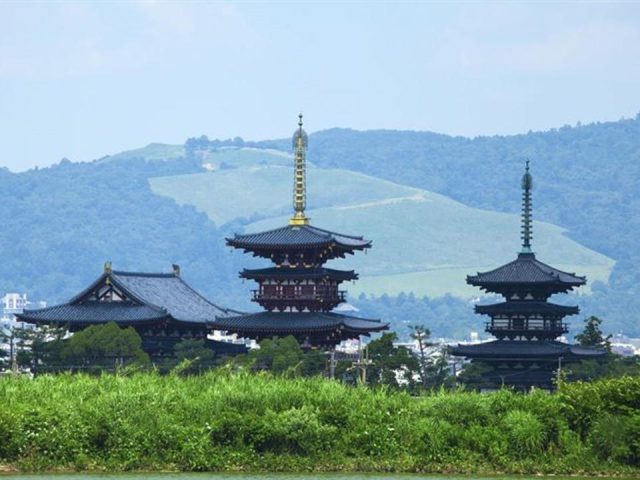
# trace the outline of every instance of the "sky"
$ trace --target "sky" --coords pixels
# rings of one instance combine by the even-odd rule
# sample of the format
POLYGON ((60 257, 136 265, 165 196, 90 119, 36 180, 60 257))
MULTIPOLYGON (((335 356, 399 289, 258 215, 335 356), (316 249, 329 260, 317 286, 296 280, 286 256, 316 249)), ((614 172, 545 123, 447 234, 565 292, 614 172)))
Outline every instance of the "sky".
POLYGON ((1 0, 0 9, 0 165, 15 171, 54 164, 64 157, 81 162, 156 142, 181 144, 189 137, 204 135, 214 138, 242 137, 249 140, 288 137, 295 128, 298 112, 304 112, 306 129, 311 132, 331 128, 424 130, 467 136, 521 133, 570 125, 635 117, 640 111, 640 3, 559 2, 276 2, 50 1, 46 2, 1 0))

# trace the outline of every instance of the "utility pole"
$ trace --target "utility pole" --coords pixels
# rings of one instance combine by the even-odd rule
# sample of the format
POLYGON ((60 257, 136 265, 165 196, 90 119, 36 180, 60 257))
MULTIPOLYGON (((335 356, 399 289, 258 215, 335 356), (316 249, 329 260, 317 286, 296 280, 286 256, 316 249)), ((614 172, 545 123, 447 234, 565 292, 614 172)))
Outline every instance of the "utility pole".
POLYGON ((556 378, 556 385, 559 386, 562 380, 562 356, 559 356, 558 359, 558 366, 556 378))
POLYGON ((330 351, 329 366, 329 375, 330 379, 334 380, 335 378, 336 361, 335 356, 335 347, 330 351))
POLYGON ((368 366, 372 363, 369 359, 368 352, 368 348, 365 344, 365 346, 359 349, 359 358, 354 364, 358 372, 359 380, 360 385, 366 385, 367 381, 367 370, 368 366))

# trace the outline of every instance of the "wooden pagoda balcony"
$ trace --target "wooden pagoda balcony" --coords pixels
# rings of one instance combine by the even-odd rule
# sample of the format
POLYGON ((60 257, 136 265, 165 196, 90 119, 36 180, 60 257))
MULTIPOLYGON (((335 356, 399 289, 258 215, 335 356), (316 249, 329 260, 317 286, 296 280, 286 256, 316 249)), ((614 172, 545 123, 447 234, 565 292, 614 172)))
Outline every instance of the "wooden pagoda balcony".
POLYGON ((512 335, 539 336, 551 338, 555 338, 568 332, 568 324, 560 321, 545 320, 539 319, 512 319, 508 320, 494 320, 485 323, 485 331, 493 334, 498 337, 502 337, 512 335))
POLYGON ((281 294, 275 293, 265 293, 258 290, 252 290, 252 300, 259 303, 263 301, 296 302, 300 301, 309 302, 342 303, 346 301, 346 291, 333 291, 325 293, 305 294, 285 293, 281 294))
POLYGON ((290 309, 294 309, 298 311, 330 311, 338 305, 346 301, 346 292, 333 290, 332 292, 324 294, 306 294, 266 293, 254 290, 252 300, 260 305, 268 311, 286 311, 290 309))

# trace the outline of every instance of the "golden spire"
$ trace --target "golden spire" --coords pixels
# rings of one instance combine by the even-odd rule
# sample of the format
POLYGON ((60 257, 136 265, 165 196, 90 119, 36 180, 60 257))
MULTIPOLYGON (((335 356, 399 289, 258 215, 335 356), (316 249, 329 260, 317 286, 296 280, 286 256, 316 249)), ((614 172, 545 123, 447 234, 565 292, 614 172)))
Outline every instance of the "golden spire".
POLYGON ((299 116, 298 128, 294 134, 293 138, 294 156, 295 171, 294 176, 294 195, 293 199, 294 209, 294 214, 290 221, 290 225, 307 225, 309 221, 304 212, 306 205, 306 163, 307 133, 303 130, 302 113, 299 116))

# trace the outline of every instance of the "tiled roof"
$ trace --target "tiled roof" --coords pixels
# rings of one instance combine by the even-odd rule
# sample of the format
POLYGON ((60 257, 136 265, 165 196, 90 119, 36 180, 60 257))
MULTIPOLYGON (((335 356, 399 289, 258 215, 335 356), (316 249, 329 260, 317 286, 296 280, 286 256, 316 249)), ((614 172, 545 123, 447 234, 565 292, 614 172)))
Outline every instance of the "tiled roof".
POLYGON ((116 320, 120 323, 127 324, 141 323, 151 321, 156 321, 167 317, 167 312, 159 308, 145 305, 137 305, 131 302, 106 302, 88 301, 78 305, 65 304, 34 310, 26 310, 18 316, 21 321, 66 323, 70 322, 87 323, 103 323, 116 320))
POLYGON ((586 284, 586 278, 569 273, 556 269, 537 260, 534 254, 530 253, 521 253, 516 260, 491 271, 479 273, 476 275, 467 276, 467 283, 476 286, 483 286, 487 284, 529 283, 542 284, 540 283, 561 284, 572 287, 586 284))
POLYGON ((348 271, 326 268, 297 268, 275 267, 270 268, 256 269, 251 270, 247 269, 243 270, 240 274, 240 278, 253 279, 270 279, 283 278, 297 280, 325 278, 329 278, 338 281, 343 281, 356 280, 359 276, 352 270, 348 271))
POLYGON ((546 341, 542 340, 534 341, 500 340, 496 340, 488 342, 470 345, 465 345, 459 344, 458 346, 451 348, 451 354, 458 356, 463 356, 471 358, 506 358, 521 359, 545 357, 555 358, 560 357, 566 358, 579 357, 599 357, 607 354, 603 349, 584 347, 577 345, 573 345, 555 341, 546 341))
POLYGON ((524 301, 511 301, 488 305, 475 305, 475 312, 479 314, 497 315, 502 314, 506 315, 511 314, 516 314, 527 315, 531 314, 550 315, 572 315, 580 313, 578 306, 565 306, 542 301, 524 301))
POLYGON ((170 316, 179 321, 206 323, 211 321, 216 317, 234 315, 238 312, 218 306, 205 298, 188 285, 182 278, 173 274, 155 274, 114 271, 111 276, 113 282, 137 298, 144 304, 157 306, 166 310, 170 316))
POLYGON ((328 312, 284 312, 280 313, 266 312, 243 315, 233 317, 217 318, 212 327, 218 330, 224 330, 240 334, 254 332, 265 332, 291 334, 306 332, 339 330, 345 330, 350 333, 359 334, 367 334, 371 332, 376 332, 388 329, 388 324, 375 320, 371 320, 328 312))
POLYGON ((237 234, 232 238, 227 238, 227 244, 234 247, 248 249, 306 247, 318 247, 334 245, 349 250, 359 250, 371 247, 371 241, 366 240, 359 236, 344 235, 308 225, 288 225, 283 227, 263 232, 244 234, 237 234))
POLYGON ((180 322, 207 324, 211 322, 217 317, 223 317, 240 313, 214 304, 206 299, 175 274, 153 273, 139 273, 114 271, 110 274, 103 274, 86 289, 67 303, 42 309, 24 311, 19 317, 22 321, 68 323, 101 323, 112 321, 128 324, 170 318, 180 322), (129 301, 100 302, 87 298, 91 292, 102 285, 106 285, 107 280, 124 293, 129 301))

